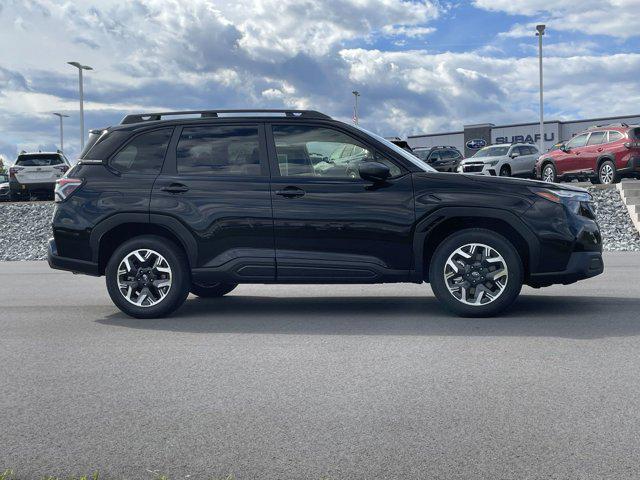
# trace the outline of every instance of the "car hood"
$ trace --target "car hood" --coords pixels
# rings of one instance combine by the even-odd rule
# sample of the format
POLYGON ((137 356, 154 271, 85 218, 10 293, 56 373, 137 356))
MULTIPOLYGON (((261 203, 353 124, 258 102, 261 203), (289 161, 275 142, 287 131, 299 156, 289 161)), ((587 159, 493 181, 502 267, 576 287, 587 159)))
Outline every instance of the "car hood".
POLYGON ((583 192, 587 192, 587 190, 583 188, 564 184, 553 183, 536 180, 508 177, 500 177, 476 175, 459 174, 473 181, 482 183, 488 185, 512 185, 515 187, 530 187, 545 188, 553 190, 561 190, 583 192))
POLYGON ((465 159, 461 162, 462 164, 466 163, 477 162, 487 163, 492 161, 497 160, 504 158, 504 156, 493 156, 489 157, 470 157, 465 159))
POLYGON ((3 182, 1 183, 0 184, 0 188, 9 188, 10 186, 11 185, 7 182, 3 182))

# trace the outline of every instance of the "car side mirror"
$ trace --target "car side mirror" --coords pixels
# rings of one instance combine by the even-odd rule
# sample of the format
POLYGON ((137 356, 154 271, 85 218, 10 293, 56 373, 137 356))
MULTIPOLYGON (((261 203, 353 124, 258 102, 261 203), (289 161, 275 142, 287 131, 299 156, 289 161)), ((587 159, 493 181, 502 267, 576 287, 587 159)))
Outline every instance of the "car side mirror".
POLYGON ((359 174, 362 179, 374 183, 380 183, 385 181, 391 176, 389 167, 381 163, 377 162, 364 162, 359 165, 359 174))
POLYGON ((513 152, 510 156, 513 160, 514 159, 520 156, 521 155, 517 152, 513 152))
POLYGON ((561 150, 566 153, 567 152, 568 152, 572 149, 566 145, 564 144, 559 147, 560 149, 561 150))

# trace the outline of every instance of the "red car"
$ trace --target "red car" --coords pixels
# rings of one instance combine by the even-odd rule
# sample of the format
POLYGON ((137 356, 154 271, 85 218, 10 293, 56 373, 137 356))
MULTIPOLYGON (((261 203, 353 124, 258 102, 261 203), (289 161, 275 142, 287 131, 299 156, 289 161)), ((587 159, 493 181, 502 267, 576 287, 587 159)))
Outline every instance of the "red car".
POLYGON ((640 126, 634 125, 616 124, 591 128, 576 135, 557 149, 553 149, 540 156, 536 163, 535 172, 537 178, 550 182, 575 179, 590 179, 592 183, 609 184, 619 182, 622 177, 635 177, 640 178, 640 126))

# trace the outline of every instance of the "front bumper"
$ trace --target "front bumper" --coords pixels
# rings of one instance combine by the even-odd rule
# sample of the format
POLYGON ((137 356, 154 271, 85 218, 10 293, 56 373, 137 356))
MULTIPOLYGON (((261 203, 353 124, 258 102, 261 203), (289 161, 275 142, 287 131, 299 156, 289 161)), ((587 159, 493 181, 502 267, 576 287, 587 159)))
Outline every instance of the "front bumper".
POLYGON ((604 264, 601 252, 573 252, 570 257, 565 269, 559 272, 531 274, 528 283, 531 287, 540 287, 549 286, 555 284, 570 284, 580 280, 596 276, 604 272, 604 264))
POLYGON ((98 264, 93 262, 66 257, 62 257, 58 255, 57 247, 54 239, 53 238, 49 240, 48 247, 48 260, 49 266, 53 269, 69 271, 76 273, 81 273, 96 276, 100 276, 98 264))

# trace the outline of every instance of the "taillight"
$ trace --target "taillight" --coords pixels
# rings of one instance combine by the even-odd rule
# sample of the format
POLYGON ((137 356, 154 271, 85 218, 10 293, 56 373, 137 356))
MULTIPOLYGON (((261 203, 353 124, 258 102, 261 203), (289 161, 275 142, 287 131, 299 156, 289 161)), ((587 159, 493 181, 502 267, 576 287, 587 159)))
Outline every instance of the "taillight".
POLYGON ((81 179, 71 178, 62 178, 56 181, 55 194, 55 202, 63 202, 68 198, 81 186, 83 182, 81 179))
POLYGON ((53 167, 59 170, 63 173, 68 172, 66 171, 70 168, 66 165, 57 165, 53 167))
POLYGON ((24 169, 22 168, 24 167, 15 167, 15 166, 9 168, 9 176, 15 178, 16 173, 24 169))
POLYGON ((624 144, 625 147, 629 149, 636 148, 640 148, 640 142, 628 142, 624 144))

